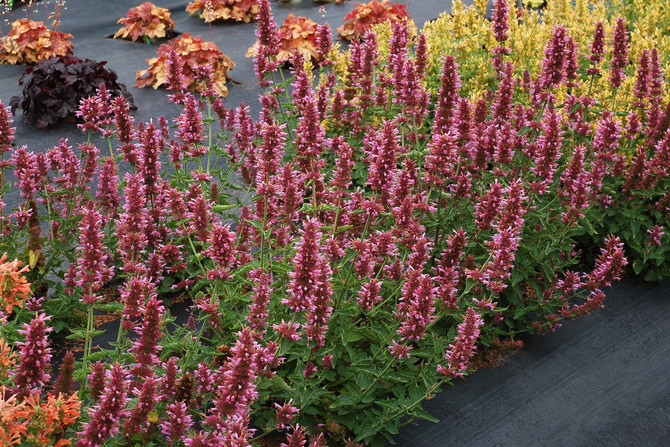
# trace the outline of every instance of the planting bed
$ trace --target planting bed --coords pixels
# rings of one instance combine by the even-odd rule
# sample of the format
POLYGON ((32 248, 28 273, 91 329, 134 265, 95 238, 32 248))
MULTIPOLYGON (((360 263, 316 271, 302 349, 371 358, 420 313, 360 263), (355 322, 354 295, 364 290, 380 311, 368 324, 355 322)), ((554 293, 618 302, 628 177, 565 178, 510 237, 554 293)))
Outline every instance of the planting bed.
MULTIPOLYGON (((146 397, 141 391, 154 385, 159 396, 155 404, 160 410, 147 410, 142 427, 129 434, 123 431, 131 429, 122 427, 121 432, 127 436, 124 440, 118 435, 103 445, 149 445, 144 443, 153 438, 155 445, 184 445, 176 441, 171 444, 166 439, 173 434, 162 425, 176 412, 183 411, 170 406, 169 416, 165 407, 170 399, 184 403, 184 409, 190 407, 195 420, 189 436, 200 436, 198 445, 245 445, 243 441, 227 439, 226 434, 238 430, 243 433, 247 423, 258 431, 257 435, 265 428, 280 424, 274 410, 283 406, 288 412, 295 399, 302 399, 300 425, 315 433, 322 429, 329 443, 315 445, 355 445, 353 439, 366 441, 369 445, 383 445, 392 441, 401 446, 441 446, 442 445, 480 446, 488 445, 520 446, 520 445, 537 446, 574 445, 666 445, 670 435, 670 385, 667 379, 667 371, 670 370, 670 344, 666 340, 670 332, 670 280, 643 282, 634 273, 642 260, 652 262, 642 253, 640 246, 624 274, 620 274, 617 264, 605 273, 606 279, 600 282, 594 272, 587 276, 595 266, 609 265, 610 259, 603 254, 597 262, 600 250, 608 244, 608 256, 615 258, 617 245, 607 235, 613 226, 606 223, 591 222, 589 225, 584 224, 585 232, 574 236, 578 254, 584 258, 574 265, 566 264, 537 267, 536 270, 525 266, 520 273, 512 272, 511 278, 500 278, 520 296, 505 295, 495 281, 477 283, 473 279, 489 265, 490 257, 488 260, 481 250, 477 252, 471 247, 477 244, 477 237, 465 244, 475 253, 472 260, 460 259, 457 251, 454 262, 468 265, 468 280, 464 273, 456 273, 456 283, 441 283, 429 294, 436 303, 446 287, 452 286, 468 298, 481 298, 481 303, 474 305, 463 300, 461 307, 473 309, 468 313, 458 312, 446 305, 433 312, 443 312, 434 325, 431 320, 423 328, 428 335, 422 333, 414 338, 422 323, 416 320, 398 328, 398 321, 410 321, 408 306, 403 308, 402 301, 408 302, 415 296, 419 296, 431 281, 419 273, 439 265, 442 252, 421 264, 416 253, 421 251, 421 243, 416 241, 397 243, 402 247, 402 254, 395 253, 375 266, 366 274, 378 276, 384 268, 402 255, 414 261, 406 261, 415 264, 402 273, 416 282, 414 289, 396 278, 393 286, 385 286, 383 292, 391 296, 403 294, 403 298, 399 300, 398 313, 384 313, 378 319, 384 322, 385 328, 373 333, 373 323, 377 316, 371 308, 363 312, 351 306, 363 305, 360 299, 356 300, 363 280, 357 282, 351 266, 362 256, 336 258, 331 264, 344 272, 347 267, 351 275, 341 275, 333 280, 334 273, 323 265, 329 264, 322 255, 310 257, 305 246, 310 235, 313 237, 312 242, 324 251, 319 236, 327 236, 333 220, 337 221, 340 215, 329 222, 324 216, 332 210, 309 208, 312 196, 316 202, 316 190, 306 194, 300 222, 289 222, 297 238, 291 242, 291 250, 283 251, 279 242, 270 248, 270 238, 277 237, 276 230, 265 240, 266 236, 259 237, 263 242, 249 248, 250 257, 260 256, 260 261, 253 265, 272 273, 265 280, 260 273, 251 273, 251 264, 242 266, 243 273, 233 271, 227 280, 213 279, 223 285, 210 294, 218 293, 230 298, 235 312, 224 316, 223 330, 240 330, 240 325, 246 325, 246 314, 242 310, 254 300, 250 293, 260 294, 259 283, 269 286, 275 281, 286 296, 299 293, 293 283, 294 277, 301 275, 298 271, 301 255, 303 260, 306 256, 312 267, 323 268, 325 277, 309 277, 301 287, 308 289, 316 281, 324 288, 337 287, 335 294, 339 305, 350 299, 351 305, 343 310, 336 310, 332 321, 328 323, 332 329, 327 336, 341 341, 343 347, 347 343, 356 347, 350 350, 343 348, 340 353, 338 342, 327 341, 325 348, 313 348, 319 337, 300 333, 310 341, 299 348, 292 346, 288 340, 276 337, 283 356, 295 362, 294 370, 272 378, 262 376, 263 366, 250 366, 253 362, 238 354, 258 342, 269 351, 264 355, 272 357, 271 349, 266 345, 267 340, 255 338, 247 333, 239 339, 247 339, 247 345, 237 344, 237 338, 219 334, 210 327, 212 318, 201 317, 197 322, 188 318, 200 314, 193 302, 203 298, 188 288, 169 291, 169 285, 160 289, 157 301, 162 300, 176 320, 169 326, 182 340, 171 340, 170 345, 162 349, 171 353, 158 361, 161 351, 137 354, 143 348, 133 345, 146 329, 144 325, 150 319, 146 316, 136 317, 133 321, 138 324, 132 327, 126 327, 127 332, 118 330, 121 312, 117 307, 114 314, 96 310, 96 321, 101 323, 98 328, 105 331, 92 339, 65 342, 61 335, 53 338, 63 346, 53 346, 51 380, 43 389, 51 389, 66 350, 73 350, 79 362, 85 350, 92 347, 110 348, 114 352, 117 335, 132 341, 122 346, 129 351, 112 355, 116 360, 123 359, 128 365, 124 373, 129 380, 132 377, 135 390, 128 389, 128 400, 125 413, 121 412, 122 424, 129 423, 131 411, 135 416, 141 405, 136 402, 146 397), (496 325, 518 315, 510 309, 519 303, 526 303, 537 298, 534 294, 541 293, 554 268, 556 269, 556 281, 566 268, 584 272, 583 281, 599 282, 593 289, 603 289, 607 297, 604 300, 605 308, 575 307, 585 300, 574 300, 570 293, 566 293, 565 301, 544 300, 554 306, 551 313, 540 304, 518 312, 521 322, 518 327, 509 325, 511 335, 496 325), (185 366, 191 354, 187 352, 192 342, 206 346, 204 349, 211 357, 199 351, 197 355, 203 355, 203 369, 210 368, 213 374, 218 370, 227 372, 213 379, 229 385, 235 375, 244 375, 234 368, 246 361, 248 369, 258 375, 259 401, 254 403, 254 389, 235 395, 235 390, 227 389, 229 400, 216 398, 224 395, 223 391, 193 392, 193 381, 201 380, 203 372, 188 367, 189 371, 181 371, 176 386, 174 382, 172 391, 159 374, 165 375, 170 356, 185 366), (490 326, 469 367, 476 365, 482 368, 463 380, 459 377, 466 372, 467 357, 461 370, 455 357, 449 361, 443 356, 454 348, 451 344, 458 344, 455 339, 461 333, 478 339, 479 331, 477 319, 486 320, 482 333, 490 326), (339 382, 345 379, 334 379, 335 374, 328 375, 329 363, 334 358, 333 369, 346 378, 346 370, 361 365, 360 379, 352 387, 339 382), (379 337, 396 349, 388 362, 360 360, 359 352, 376 352, 379 357, 387 354, 387 346, 379 346, 374 336, 379 337), (423 404, 424 414, 418 407, 416 416, 435 417, 439 422, 432 422, 418 419, 410 421, 407 415, 409 412, 395 407, 407 409, 417 404, 417 396, 422 397, 426 393, 429 397, 423 404), (592 313, 572 321, 560 320, 558 328, 552 323, 554 317, 563 311, 571 320, 580 313, 592 313), (403 381, 419 383, 425 387, 407 391, 401 385, 403 381), (387 424, 374 418, 397 417, 397 422, 387 424), (264 250, 276 250, 272 261, 263 257, 264 250), (431 383, 439 383, 443 392, 432 394, 431 383), (310 386, 309 379, 314 373, 322 385, 310 386), (261 412, 249 413, 243 407, 263 408, 261 412), (370 332, 353 332, 370 323, 370 332), (356 283, 356 290, 348 290, 342 284, 356 283), (420 342, 421 337, 433 337, 437 342, 420 342), (319 408, 328 408, 328 417, 324 420, 319 408), (414 376, 404 371, 414 371, 421 359, 424 359, 414 376), (509 345, 497 346, 498 337, 509 345), (469 293, 472 288, 482 290, 481 294, 469 293), (342 409, 347 403, 351 404, 351 412, 342 409), (610 281, 625 276, 608 288, 610 281), (276 386, 276 395, 266 390, 276 386), (433 373, 442 369, 444 377, 433 373), (431 371, 425 374, 420 370, 423 367, 431 371), (190 398, 184 398, 182 393, 189 393, 190 398), (347 338, 357 337, 353 341, 345 341, 347 338), (201 340, 216 340, 208 344, 201 340), (151 385, 156 370, 155 384, 151 385), (315 372, 309 373, 310 364, 315 372), (374 421, 375 428, 368 430, 374 421), (501 303, 496 310, 496 300, 501 303), (516 278, 523 278, 523 285, 516 278), (333 336, 333 331, 342 330, 333 336), (352 328, 350 334, 345 328, 352 328), (516 351, 523 341, 523 347, 516 351), (160 393, 167 389, 161 398, 160 393), (539 335, 537 332, 543 332, 545 335, 539 335)), ((69 0, 61 18, 60 31, 73 34, 74 55, 82 59, 107 61, 106 67, 118 73, 118 82, 125 84, 133 97, 138 110, 132 112, 136 122, 152 120, 155 124, 159 116, 164 116, 171 123, 179 117, 183 109, 170 102, 167 89, 133 88, 136 73, 147 68, 147 60, 155 56, 159 45, 165 42, 164 39, 152 44, 109 39, 119 28, 116 22, 129 8, 137 6, 139 1, 119 0, 119 1, 69 0)), ((186 0, 164 0, 156 5, 169 9, 176 24, 175 31, 179 37, 188 32, 191 36, 201 36, 205 40, 214 42, 236 65, 228 74, 231 78, 226 84, 228 94, 222 104, 233 109, 241 102, 249 106, 249 113, 255 121, 261 112, 259 97, 265 92, 259 86, 254 69, 254 59, 245 57, 245 53, 256 42, 256 23, 212 23, 211 26, 184 11, 186 0)), ((45 130, 23 122, 20 109, 14 118, 15 144, 18 147, 26 145, 30 151, 45 153, 66 137, 72 148, 90 141, 100 147, 101 157, 108 153, 107 142, 99 138, 98 134, 86 135, 73 123, 60 123, 45 130)), ((318 23, 328 22, 334 30, 354 7, 354 3, 328 4, 322 9, 311 0, 294 1, 289 3, 271 2, 275 22, 279 25, 291 14, 312 19, 318 23)), ((409 15, 420 31, 425 23, 438 17, 441 11, 451 12, 450 0, 412 0, 399 2, 406 6, 409 15)), ((486 212, 474 206, 460 214, 450 214, 450 209, 430 209, 431 216, 437 216, 436 224, 425 232, 431 236, 424 241, 424 249, 439 240, 443 246, 452 244, 453 240, 439 233, 439 213, 459 216, 465 220, 476 214, 476 221, 472 219, 472 227, 486 219, 486 212)), ((554 225, 562 216, 557 213, 554 218, 545 220, 538 216, 533 230, 525 230, 524 237, 532 238, 532 232, 547 233, 544 239, 537 237, 548 249, 543 254, 544 247, 536 252, 524 247, 523 255, 540 258, 553 247, 554 242, 561 244, 569 230, 553 235, 543 225, 554 225)), ((20 94, 18 80, 26 66, 0 65, 0 101, 8 106, 12 97, 20 94)), ((286 441, 286 434, 293 434, 294 445, 304 445, 297 441, 301 432, 296 419, 279 430, 269 431, 266 437, 257 441, 262 445, 277 445, 286 441)), ((230 194, 229 199, 249 206, 255 199, 253 190, 251 193, 239 188, 245 187, 241 174, 230 177, 229 189, 222 188, 221 194, 230 194)), ((74 443, 85 436, 82 431, 92 430, 92 425, 87 418, 87 426, 77 425, 78 435, 72 432, 47 434, 51 446, 60 438, 73 438, 74 443)), ((97 410, 82 411, 82 417, 91 417, 91 414, 103 407, 104 395, 92 399, 93 392, 79 393, 83 403, 97 410)), ((487 80, 472 74, 478 68, 458 60, 461 72, 489 88, 501 80, 493 77, 487 80)), ((289 119, 287 141, 295 140, 296 123, 310 113, 302 104, 295 107, 301 111, 289 119)), ((3 199, 6 211, 19 206, 24 201, 16 186, 3 199)), ((532 124, 510 131, 509 138, 523 136, 544 129, 545 121, 537 123, 536 128, 532 124)), ((230 228, 236 232, 241 224, 236 221, 240 210, 236 208, 233 214, 227 215, 221 210, 220 226, 231 225, 230 228)), ((194 265, 210 262, 209 270, 213 270, 215 255, 211 249, 206 255, 194 256, 194 265)), ((116 297, 122 281, 101 281, 106 283, 105 296, 116 297)), ((206 243, 194 235, 181 241, 185 244, 190 242, 194 252, 197 251, 193 244, 204 253, 206 243)), ((323 323, 317 314, 310 323, 302 322, 303 328, 310 326, 318 332, 323 323)), ((571 250, 547 257, 547 262, 560 264, 571 250)), ((138 166, 128 164, 119 168, 120 178, 126 174, 135 174, 138 166)), ((419 165, 428 159, 434 160, 425 146, 417 158, 419 165)), ((476 230, 480 238, 494 240, 488 227, 476 230)), ((369 190, 378 191, 384 189, 361 180, 359 170, 357 180, 369 190)), ((491 173, 494 171, 494 163, 482 162, 478 169, 491 173)), ((538 207, 557 208, 560 201, 537 202, 538 207)), ((614 219, 607 211, 589 215, 588 218, 614 219)), ((397 140, 410 140, 409 127, 397 134, 397 140)), ((654 270, 660 280, 667 275, 667 265, 654 270)), ((494 99, 492 94, 486 98, 493 108, 505 99, 494 99)), ((208 309, 211 314, 216 315, 204 298, 199 302, 201 309, 208 309)), ((267 178, 281 174, 279 165, 268 171, 267 178)), ((539 213, 534 207, 526 210, 528 221, 539 213)), ((638 226, 627 239, 635 239, 635 231, 646 234, 647 228, 638 226)), ((5 375, 0 361, 0 385, 10 380, 5 375)), ((262 135, 265 141, 272 141, 271 133, 257 133, 257 140, 262 135)), ((5 170, 5 181, 16 181, 10 170, 5 170)), ((402 185, 394 184, 393 194, 402 194, 402 185)), ((507 206, 508 185, 501 189, 505 195, 503 202, 507 206)), ((333 169, 335 156, 328 159, 328 169, 333 169)), ((666 234, 662 241, 664 248, 670 241, 669 234, 666 234)), ((387 210, 392 220, 403 216, 387 210)), ((458 228, 457 225, 446 225, 444 232, 458 228)), ((331 124, 328 117, 321 120, 323 127, 331 124)), ((317 296, 324 291, 316 287, 311 293, 317 296)), ((625 218, 618 216, 622 229, 626 226, 625 218)), ((438 188, 432 188, 426 194, 439 194, 438 188)), ((279 301, 271 307, 278 316, 279 301)), ((38 16, 34 19, 41 20, 39 4, 35 5, 38 16)), ((394 196, 385 199, 389 210, 394 196)), ((410 175, 405 180, 410 186, 415 181, 410 175)), ((464 79, 462 92, 471 88, 464 79)), ((517 258, 517 263, 530 265, 527 260, 517 258)), ((433 74, 440 72, 440 66, 432 66, 433 74)), ((557 173, 555 185, 564 184, 557 173)), ((81 287, 70 294, 85 294, 81 287)), ((291 77, 292 71, 283 69, 284 76, 291 77)), ((376 164, 378 180, 384 177, 376 164)), ((18 253, 28 262, 27 251, 18 253)), ((284 207, 283 198, 277 202, 277 207, 284 207)), ((281 304, 300 308, 290 301, 281 304)), ((427 115, 432 126, 433 110, 427 115)), ((170 175, 181 172, 170 167, 170 175)), ((592 120, 591 126, 596 129, 598 120, 592 120)), ((631 164, 634 154, 629 154, 627 162, 631 164)), ((214 168, 223 166, 223 161, 216 162, 214 168)), ((667 80, 663 90, 667 101, 667 80)), ((483 250, 491 246, 478 242, 483 250)), ((381 141, 365 144, 382 146, 381 141)), ((653 199, 649 196, 650 208, 652 200, 657 201, 659 193, 653 199)), ((508 122, 515 118, 511 112, 507 118, 508 122)), ((275 368, 266 360, 265 368, 275 368)), ((668 150, 669 159, 665 161, 670 169, 670 150, 668 150)), ((40 379, 34 379, 33 385, 40 385, 40 379)), ((487 17, 491 17, 491 5, 488 8, 487 17)), ((369 161, 365 166, 369 169, 374 164, 369 161)), ((272 128, 266 121, 263 129, 272 128)), ((495 174, 503 181, 506 175, 495 174)), ((375 117, 377 124, 382 123, 381 118, 375 117)), ((397 169, 392 163, 386 169, 397 169)), ((18 353, 20 351, 18 344, 13 348, 18 353)), ((225 267, 220 268, 225 279, 225 267)), ((74 376, 80 380, 84 377, 80 374, 74 376)), ((441 64, 442 60, 437 58, 435 64, 441 64)), ((661 56, 667 65, 668 57, 661 56)), ((226 238, 228 233, 223 232, 221 238, 226 238)), ((411 97, 403 100, 411 104, 411 97)), ((259 359, 263 350, 255 354, 259 359)), ((187 223, 192 229, 197 224, 187 223)), ((393 161, 405 167, 404 162, 393 161)), ((315 169, 313 164, 305 170, 315 169)), ((369 229, 366 223, 363 234, 369 229)), ((195 160, 188 168, 196 166, 195 160)), ((294 313, 306 312, 304 308, 294 313)), ((386 30, 390 39, 391 29, 386 30)), ((665 227, 666 233, 670 233, 670 228, 665 227)), ((428 39, 440 39, 434 35, 428 39)), ((384 137, 393 133, 390 129, 384 137)), ((356 137, 362 141, 362 133, 356 137)), ((0 443, 4 432, 0 431, 0 443)), ((90 188, 94 195, 96 187, 90 188)), ((385 223, 379 224, 383 231, 385 223)), ((538 67, 541 55, 537 56, 538 67)), ((103 214, 98 219, 107 219, 103 214)), ((0 391, 1 400, 5 391, 0 391)), ((632 85, 626 87, 630 93, 632 85)), ((670 119, 670 108, 668 108, 668 119, 670 119)), ((647 270, 641 270, 643 277, 647 270)), ((11 394, 4 394, 6 400, 11 394)), ((511 55, 513 61, 517 53, 511 55)), ((44 221, 42 231, 46 230, 44 221)), ((568 163, 561 158, 561 163, 568 163)), ((53 276, 48 280, 55 281, 53 276)))

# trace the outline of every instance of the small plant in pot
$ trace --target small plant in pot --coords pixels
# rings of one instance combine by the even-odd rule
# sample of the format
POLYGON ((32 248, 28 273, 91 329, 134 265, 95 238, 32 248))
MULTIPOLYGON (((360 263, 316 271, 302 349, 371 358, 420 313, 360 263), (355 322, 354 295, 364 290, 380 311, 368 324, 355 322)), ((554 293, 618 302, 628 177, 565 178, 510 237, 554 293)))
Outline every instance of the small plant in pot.
POLYGON ((0 63, 7 64, 34 64, 45 59, 72 54, 73 45, 70 40, 73 36, 67 33, 51 30, 45 26, 43 22, 26 19, 13 21, 11 29, 7 35, 0 38, 0 63))
POLYGON ((63 56, 42 61, 33 67, 29 67, 19 80, 19 84, 23 86, 22 95, 12 97, 10 103, 11 109, 14 114, 18 108, 23 109, 23 116, 25 123, 34 124, 43 129, 53 125, 62 120, 70 122, 76 122, 77 118, 76 114, 81 100, 95 94, 96 91, 103 83, 112 97, 123 96, 130 105, 136 110, 132 96, 127 90, 125 85, 117 82, 117 74, 113 70, 104 68, 106 63, 87 59, 80 59, 73 56, 63 56))
POLYGON ((154 39, 167 38, 173 37, 175 24, 168 9, 159 7, 150 2, 145 2, 140 5, 130 9, 126 15, 116 22, 124 25, 114 34, 113 38, 135 41, 142 39, 148 44, 154 39))

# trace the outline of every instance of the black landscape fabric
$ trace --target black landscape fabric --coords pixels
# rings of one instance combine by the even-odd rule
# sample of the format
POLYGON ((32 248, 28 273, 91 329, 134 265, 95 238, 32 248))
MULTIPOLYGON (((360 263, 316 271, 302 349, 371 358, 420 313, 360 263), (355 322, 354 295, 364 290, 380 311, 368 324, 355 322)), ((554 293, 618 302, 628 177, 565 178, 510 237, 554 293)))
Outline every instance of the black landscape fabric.
MULTIPOLYGON (((608 291, 604 308, 578 320, 565 322, 554 334, 529 337, 523 350, 502 362, 499 367, 482 369, 463 381, 459 380, 423 406, 440 421, 436 424, 424 421, 404 426, 394 440, 402 446, 670 446, 670 317, 670 280, 657 285, 624 280, 608 291)), ((154 119, 162 115, 169 119, 176 117, 180 110, 169 102, 165 89, 134 89, 135 73, 148 67, 146 60, 155 56, 158 46, 110 39, 120 26, 115 22, 140 0, 68 0, 59 30, 73 34, 74 56, 108 62, 106 68, 116 71, 120 82, 127 86, 139 108, 134 114, 136 121, 154 119)), ((243 103, 250 106, 254 117, 258 112, 258 89, 252 61, 244 55, 255 39, 255 24, 216 23, 211 26, 185 12, 186 0, 162 0, 154 3, 171 11, 178 33, 187 32, 213 42, 236 63, 225 104, 230 107, 243 103)), ((57 145, 62 137, 75 146, 87 138, 75 125, 63 123, 46 130, 24 124, 19 110, 15 119, 16 145, 25 145, 32 151, 42 151, 57 145)), ((325 6, 325 16, 312 0, 303 0, 287 4, 271 3, 278 25, 291 13, 330 23, 333 29, 341 25, 345 15, 354 8, 355 2, 325 6)), ((402 0, 418 27, 451 7, 451 0, 402 0)), ((18 80, 26 67, 0 65, 0 99, 5 105, 21 91, 18 80)), ((42 8, 37 4, 33 19, 44 20, 42 8)), ((15 207, 18 196, 5 197, 7 207, 15 207)), ((20 11, 14 11, 14 20, 24 17, 20 11)))

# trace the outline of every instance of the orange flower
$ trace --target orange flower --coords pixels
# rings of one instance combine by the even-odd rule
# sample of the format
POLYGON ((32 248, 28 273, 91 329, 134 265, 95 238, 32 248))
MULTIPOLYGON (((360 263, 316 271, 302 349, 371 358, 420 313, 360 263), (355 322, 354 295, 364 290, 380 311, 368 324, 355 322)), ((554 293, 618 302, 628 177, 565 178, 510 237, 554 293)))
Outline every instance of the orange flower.
POLYGON ((23 275, 30 269, 27 265, 20 269, 21 261, 15 260, 6 263, 7 255, 5 252, 0 259, 0 307, 7 313, 11 312, 14 306, 22 307, 23 303, 31 293, 30 286, 23 275))
MULTIPOLYGON (((25 440, 34 445, 51 445, 52 437, 61 438, 67 427, 74 424, 80 416, 80 401, 75 393, 66 398, 61 392, 56 398, 48 392, 46 402, 41 402, 38 392, 30 395, 25 399, 21 408, 17 410, 16 416, 27 421, 25 440)), ((53 446, 58 447, 66 446, 71 444, 71 439, 60 439, 53 446)))
POLYGON ((12 352, 11 347, 6 343, 4 339, 0 338, 0 380, 4 379, 8 376, 7 372, 16 364, 16 358, 17 354, 12 352))
POLYGON ((5 397, 8 393, 5 386, 0 387, 0 445, 7 446, 20 445, 22 442, 22 438, 26 432, 27 426, 27 421, 21 421, 20 413, 25 409, 25 404, 19 401, 13 396, 6 400, 5 397))

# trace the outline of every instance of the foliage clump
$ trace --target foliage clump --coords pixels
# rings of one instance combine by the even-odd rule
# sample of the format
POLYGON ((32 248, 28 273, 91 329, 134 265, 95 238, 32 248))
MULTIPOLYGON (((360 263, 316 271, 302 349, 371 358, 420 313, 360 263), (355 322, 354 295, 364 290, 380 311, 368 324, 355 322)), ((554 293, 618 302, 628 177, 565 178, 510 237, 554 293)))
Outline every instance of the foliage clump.
POLYGON ((215 43, 205 41, 200 37, 193 37, 187 32, 180 37, 160 46, 157 51, 158 57, 147 60, 149 68, 137 72, 136 77, 135 87, 140 88, 151 86, 156 89, 167 84, 169 73, 169 54, 173 53, 179 57, 174 59, 179 66, 174 68, 183 78, 182 82, 184 88, 190 91, 202 91, 205 85, 196 82, 197 70, 203 67, 209 67, 212 71, 212 86, 218 95, 225 97, 228 93, 226 83, 230 78, 228 72, 236 65, 231 59, 219 50, 215 43))
POLYGON ((8 34, 0 38, 0 63, 7 64, 34 64, 40 61, 54 57, 72 54, 73 45, 70 40, 73 36, 67 33, 51 30, 45 26, 43 22, 26 19, 14 21, 8 34))
POLYGON ((15 114, 17 109, 22 109, 24 121, 29 124, 35 124, 39 127, 46 128, 55 124, 61 120, 75 123, 80 101, 94 94, 103 83, 113 96, 123 96, 134 106, 131 95, 123 84, 117 82, 117 75, 115 71, 105 68, 106 62, 99 62, 87 59, 82 60, 73 56, 63 56, 45 60, 32 67, 28 67, 26 71, 19 80, 19 84, 23 86, 22 95, 12 97, 10 102, 11 110, 15 114))
POLYGON ((406 20, 414 27, 414 23, 408 16, 405 5, 387 0, 372 0, 368 3, 357 3, 355 7, 344 19, 344 23, 338 30, 340 38, 351 41, 363 37, 367 31, 371 29, 374 25, 382 24, 388 21, 394 22, 406 20))
MULTIPOLYGON (((305 17, 297 17, 290 13, 281 26, 278 31, 279 42, 280 46, 276 55, 276 61, 283 64, 289 61, 293 56, 294 52, 299 52, 304 60, 318 63, 323 59, 323 55, 319 52, 317 40, 318 32, 318 24, 314 21, 305 17)), ((257 40, 254 45, 247 51, 246 57, 256 57, 259 44, 257 40)))
POLYGON ((158 7, 152 3, 147 1, 136 7, 130 9, 125 17, 120 18, 117 23, 123 24, 123 27, 114 34, 113 38, 128 39, 134 41, 144 38, 149 40, 159 38, 171 37, 174 31, 175 24, 168 9, 158 7))
POLYGON ((192 15, 197 15, 208 23, 221 20, 232 20, 238 22, 248 23, 254 20, 258 10, 258 5, 256 0, 193 0, 186 6, 186 12, 192 15))

